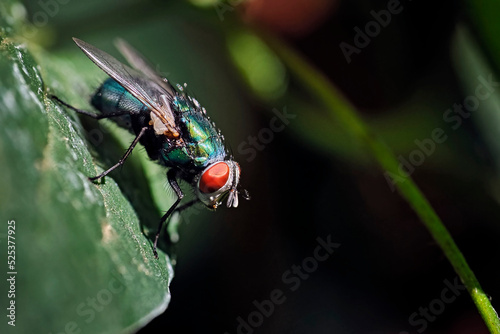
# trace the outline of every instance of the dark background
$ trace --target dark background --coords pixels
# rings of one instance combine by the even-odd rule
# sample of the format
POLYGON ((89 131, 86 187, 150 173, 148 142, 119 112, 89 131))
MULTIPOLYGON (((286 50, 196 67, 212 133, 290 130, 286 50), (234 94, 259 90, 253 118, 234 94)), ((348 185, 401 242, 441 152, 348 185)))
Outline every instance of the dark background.
MULTIPOLYGON (((187 213, 186 222, 181 226, 171 303, 165 313, 143 328, 139 333, 238 333, 239 317, 246 320, 256 310, 255 301, 269 300, 272 290, 282 290, 286 299, 252 331, 259 333, 482 333, 488 332, 468 294, 461 289, 457 298, 424 325, 409 322, 409 317, 421 307, 429 307, 456 276, 449 263, 407 203, 389 187, 381 170, 362 149, 357 152, 339 127, 314 130, 309 118, 326 108, 315 100, 272 53, 240 38, 256 30, 280 36, 336 84, 397 155, 406 156, 416 148, 414 141, 429 138, 434 128, 442 127, 449 137, 412 175, 451 233, 487 293, 492 296, 494 307, 500 294, 498 262, 498 153, 487 129, 475 114, 454 131, 442 119, 443 113, 455 103, 461 103, 477 85, 474 59, 467 59, 465 50, 474 50, 495 71, 495 57, 478 27, 482 25, 469 2, 402 1, 403 10, 348 63, 339 46, 342 41, 353 45, 354 29, 374 19, 369 11, 387 9, 388 1, 279 1, 215 4, 199 2, 125 1, 94 1, 61 3, 57 13, 34 39, 51 52, 74 49, 71 39, 73 35, 109 51, 114 37, 122 36, 167 73, 174 82, 185 82, 222 130, 242 168, 242 185, 251 192, 252 201, 241 201, 238 210, 221 209, 214 213, 202 210, 187 213), (341 246, 292 292, 282 277, 294 265, 299 265, 314 253, 318 238, 328 238, 341 246), (252 160, 237 147, 270 125, 274 108, 297 115, 283 131, 276 132, 252 160), (252 82, 247 73, 260 73, 260 79, 252 82), (248 62, 234 60, 236 52, 248 62), (465 68, 473 74, 464 78, 465 68), (459 38, 469 35, 469 43, 459 38)), ((40 9, 38 1, 25 1, 29 18, 40 9)), ((498 109, 487 109, 483 115, 498 113, 498 109)))

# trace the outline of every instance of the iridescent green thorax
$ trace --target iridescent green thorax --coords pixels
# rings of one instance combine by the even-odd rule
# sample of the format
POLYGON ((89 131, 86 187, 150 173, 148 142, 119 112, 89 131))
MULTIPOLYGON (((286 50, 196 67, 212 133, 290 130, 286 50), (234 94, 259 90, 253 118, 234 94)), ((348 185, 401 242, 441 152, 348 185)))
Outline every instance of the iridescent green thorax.
POLYGON ((201 107, 190 101, 188 97, 182 96, 176 96, 172 102, 173 107, 179 116, 179 121, 182 133, 181 137, 185 145, 174 147, 166 143, 162 152, 162 157, 167 166, 171 164, 181 167, 193 167, 196 169, 203 169, 211 163, 215 161, 220 161, 224 159, 226 153, 225 152, 223 141, 215 126, 208 118, 201 107))

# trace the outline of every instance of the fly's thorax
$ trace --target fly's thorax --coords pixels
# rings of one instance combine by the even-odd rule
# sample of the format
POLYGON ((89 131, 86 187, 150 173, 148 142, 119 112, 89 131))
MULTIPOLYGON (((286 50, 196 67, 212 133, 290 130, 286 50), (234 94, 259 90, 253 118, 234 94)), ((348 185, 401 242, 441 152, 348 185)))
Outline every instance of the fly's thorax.
POLYGON ((237 187, 239 183, 240 175, 241 171, 240 170, 239 164, 231 160, 230 160, 216 162, 211 164, 200 173, 195 181, 196 187, 196 193, 199 200, 209 208, 216 209, 227 195, 227 207, 238 207, 238 194, 237 187))
POLYGON ((177 95, 179 96, 175 96, 172 102, 174 107, 177 111, 181 113, 186 112, 193 110, 194 105, 191 105, 189 96, 186 100, 186 97, 183 95, 177 95))
POLYGON ((208 117, 187 98, 178 95, 172 102, 171 108, 176 112, 178 124, 181 135, 182 142, 179 146, 173 141, 169 141, 165 146, 162 152, 163 163, 168 166, 175 166, 187 169, 193 167, 198 170, 203 170, 215 162, 223 161, 226 155, 226 151, 222 137, 208 117))

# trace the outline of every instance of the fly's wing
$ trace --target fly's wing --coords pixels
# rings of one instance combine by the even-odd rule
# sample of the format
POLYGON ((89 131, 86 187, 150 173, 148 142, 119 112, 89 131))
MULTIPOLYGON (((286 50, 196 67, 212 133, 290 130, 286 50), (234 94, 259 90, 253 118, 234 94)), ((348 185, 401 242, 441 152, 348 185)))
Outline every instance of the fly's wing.
POLYGON ((171 138, 179 138, 179 130, 175 123, 175 118, 168 101, 172 99, 172 94, 154 80, 123 64, 113 57, 105 52, 77 38, 72 38, 80 49, 100 68, 112 78, 125 88, 125 89, 149 108, 155 116, 159 119, 166 129, 165 134, 171 138))
POLYGON ((142 73, 149 78, 154 81, 168 92, 173 96, 175 95, 175 92, 170 84, 163 79, 150 65, 148 61, 134 48, 124 40, 118 37, 115 41, 115 45, 121 53, 127 60, 130 65, 137 70, 142 73))

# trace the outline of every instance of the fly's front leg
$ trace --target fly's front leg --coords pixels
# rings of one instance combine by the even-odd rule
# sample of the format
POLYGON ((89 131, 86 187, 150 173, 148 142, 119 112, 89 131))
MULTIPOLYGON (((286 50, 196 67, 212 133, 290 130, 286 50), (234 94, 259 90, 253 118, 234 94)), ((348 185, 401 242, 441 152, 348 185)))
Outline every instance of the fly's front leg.
POLYGON ((167 240, 169 244, 175 244, 179 239, 179 234, 178 229, 180 223, 189 223, 190 219, 190 214, 200 212, 195 210, 189 211, 189 213, 180 217, 181 213, 187 209, 191 207, 196 203, 199 202, 199 199, 194 199, 184 204, 177 207, 172 213, 169 220, 168 220, 166 229, 168 233, 167 234, 168 238, 167 240))
POLYGON ((161 218, 155 238, 153 246, 153 252, 156 259, 158 259, 157 249, 157 245, 160 234, 164 223, 169 217, 176 209, 178 205, 184 196, 183 192, 177 182, 176 177, 176 173, 174 169, 170 169, 167 173, 167 178, 170 185, 177 195, 177 199, 174 203, 165 214, 161 218))
POLYGON ((181 206, 180 206, 172 213, 179 213, 179 214, 183 211, 187 209, 199 201, 198 199, 194 199, 186 203, 181 206))

